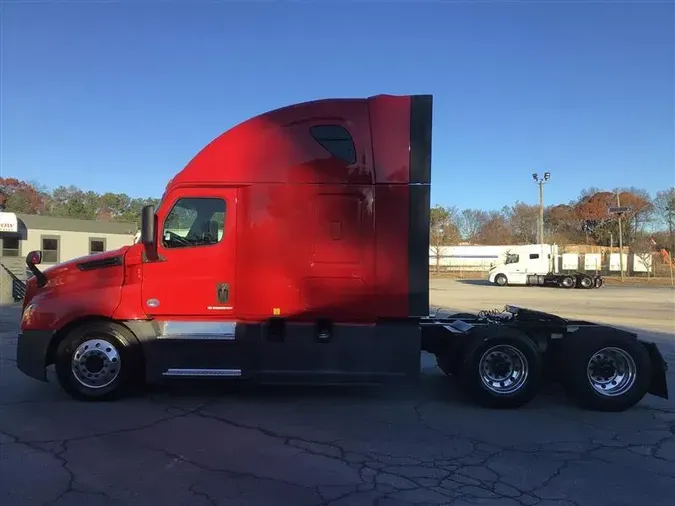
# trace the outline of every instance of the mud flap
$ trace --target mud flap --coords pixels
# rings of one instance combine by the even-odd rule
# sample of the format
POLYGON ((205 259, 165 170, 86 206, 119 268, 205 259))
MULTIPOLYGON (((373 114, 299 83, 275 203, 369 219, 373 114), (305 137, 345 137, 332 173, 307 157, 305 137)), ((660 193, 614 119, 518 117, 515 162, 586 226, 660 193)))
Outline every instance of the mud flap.
POLYGON ((658 349, 655 343, 639 340, 645 347, 649 353, 651 359, 653 371, 650 386, 648 392, 653 395, 666 399, 668 399, 668 387, 666 373, 668 369, 668 365, 658 349))

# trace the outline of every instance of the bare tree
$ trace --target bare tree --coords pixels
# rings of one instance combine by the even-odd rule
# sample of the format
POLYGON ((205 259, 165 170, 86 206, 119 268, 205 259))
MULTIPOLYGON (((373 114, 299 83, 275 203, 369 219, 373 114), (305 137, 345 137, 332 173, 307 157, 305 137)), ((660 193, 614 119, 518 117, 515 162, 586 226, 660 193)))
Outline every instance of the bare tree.
POLYGON ((513 240, 518 243, 525 244, 531 244, 536 242, 539 211, 538 206, 533 206, 517 201, 513 206, 503 208, 503 212, 507 219, 511 232, 513 240))
POLYGON ((513 240, 511 230, 508 222, 505 216, 501 213, 497 211, 493 211, 488 214, 488 220, 482 225, 476 238, 480 244, 484 244, 503 245, 512 243, 513 240))
POLYGON ((647 276, 648 278, 653 268, 654 245, 655 243, 650 237, 645 234, 641 234, 630 244, 630 249, 633 253, 647 269, 647 276))
POLYGON ((656 196, 653 201, 655 218, 661 223, 667 226, 669 237, 669 247, 671 255, 675 252, 675 187, 671 187, 663 191, 657 192, 656 196))
POLYGON ((460 234, 456 222, 458 214, 456 208, 437 205, 430 210, 430 244, 432 252, 436 260, 435 270, 439 273, 440 267, 440 260, 442 256, 442 250, 444 246, 455 244, 460 240, 460 234))
POLYGON ((458 224, 461 236, 464 240, 472 242, 476 241, 478 235, 481 229, 489 219, 488 213, 482 210, 472 209, 464 209, 458 217, 458 224))

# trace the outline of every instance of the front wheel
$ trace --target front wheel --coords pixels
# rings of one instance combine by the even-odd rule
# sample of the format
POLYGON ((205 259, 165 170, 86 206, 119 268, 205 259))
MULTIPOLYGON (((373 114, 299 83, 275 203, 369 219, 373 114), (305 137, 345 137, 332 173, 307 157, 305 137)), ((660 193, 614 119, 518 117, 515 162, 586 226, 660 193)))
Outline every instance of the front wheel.
POLYGON ((563 361, 563 382, 569 395, 583 408, 599 411, 614 412, 624 411, 632 407, 642 399, 648 391, 652 375, 651 358, 646 348, 636 339, 623 336, 608 336, 599 338, 590 337, 566 344, 566 351, 563 361))
POLYGON ((542 362, 541 355, 533 342, 526 336, 511 329, 499 329, 500 335, 493 337, 479 338, 466 350, 460 370, 462 382, 474 400, 483 406, 502 409, 511 409, 520 407, 532 400, 537 394, 541 380, 542 362))
POLYGON ((503 274, 498 274, 495 278, 495 284, 497 284, 499 286, 506 286, 508 282, 507 277, 503 274))
POLYGON ((71 330, 60 343, 57 350, 55 367, 60 386, 77 400, 95 400, 102 401, 116 399, 128 391, 130 387, 141 379, 141 359, 136 338, 126 327, 113 322, 101 321, 86 323, 71 330))

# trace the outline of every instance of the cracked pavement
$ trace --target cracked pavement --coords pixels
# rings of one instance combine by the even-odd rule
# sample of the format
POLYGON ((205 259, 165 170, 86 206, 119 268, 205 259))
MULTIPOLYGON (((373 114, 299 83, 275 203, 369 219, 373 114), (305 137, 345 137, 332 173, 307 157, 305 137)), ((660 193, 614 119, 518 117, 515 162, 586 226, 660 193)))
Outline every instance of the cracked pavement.
MULTIPOLYGON (((618 414, 582 411, 571 404, 556 387, 547 388, 532 404, 515 411, 492 411, 479 408, 466 401, 456 387, 436 369, 433 357, 424 356, 421 384, 403 388, 285 388, 179 387, 159 389, 113 403, 76 403, 60 390, 51 371, 47 385, 24 376, 14 367, 18 308, 0 308, 0 502, 1 506, 65 505, 260 506, 281 505, 304 506, 491 505, 571 506, 672 505, 675 488, 675 402, 648 396, 631 411, 618 414)), ((671 365, 670 384, 674 384, 675 352, 671 333, 653 333, 671 365)))

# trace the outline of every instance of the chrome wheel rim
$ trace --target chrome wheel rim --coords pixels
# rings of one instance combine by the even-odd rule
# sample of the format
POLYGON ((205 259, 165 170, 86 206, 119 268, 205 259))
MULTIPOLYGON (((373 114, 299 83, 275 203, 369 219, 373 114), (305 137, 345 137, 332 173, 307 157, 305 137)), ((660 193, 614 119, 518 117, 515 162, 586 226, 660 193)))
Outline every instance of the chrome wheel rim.
POLYGON ((637 367, 634 360, 631 355, 622 349, 614 347, 606 347, 596 352, 589 360, 587 366, 587 377, 589 382, 594 390, 601 395, 609 397, 613 397, 623 395, 632 388, 635 383, 637 375, 637 367))
POLYGON ((582 278, 581 283, 583 287, 587 288, 593 286, 593 280, 592 280, 589 278, 582 278))
POLYGON ((501 395, 509 395, 519 390, 525 385, 529 373, 528 362, 523 353, 515 347, 508 345, 498 345, 492 347, 485 351, 481 357, 479 364, 480 377, 483 385, 491 392, 501 395))
POLYGON ((89 339, 78 346, 72 356, 71 363, 71 370, 76 380, 82 385, 88 388, 95 389, 103 388, 111 384, 118 377, 121 365, 121 358, 118 351, 112 343, 102 339, 89 339))

